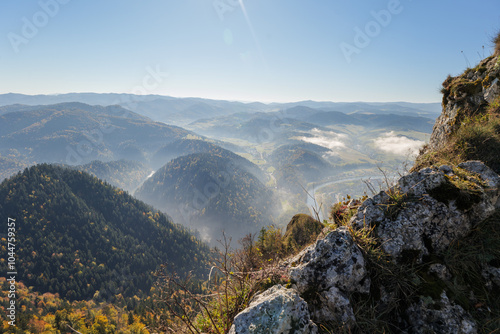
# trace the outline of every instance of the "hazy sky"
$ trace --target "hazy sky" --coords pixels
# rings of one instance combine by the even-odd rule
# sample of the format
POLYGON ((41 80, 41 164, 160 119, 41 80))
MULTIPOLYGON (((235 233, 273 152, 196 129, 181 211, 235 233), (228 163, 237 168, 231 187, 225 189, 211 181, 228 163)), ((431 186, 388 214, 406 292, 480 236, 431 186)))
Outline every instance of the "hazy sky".
POLYGON ((50 94, 72 92, 113 92, 159 94, 180 97, 192 96, 233 100, 276 102, 306 100, 439 102, 441 97, 438 89, 448 74, 456 75, 492 52, 491 39, 500 27, 500 0, 494 0, 189 0, 44 0, 38 1, 0 0, 0 93, 50 94))

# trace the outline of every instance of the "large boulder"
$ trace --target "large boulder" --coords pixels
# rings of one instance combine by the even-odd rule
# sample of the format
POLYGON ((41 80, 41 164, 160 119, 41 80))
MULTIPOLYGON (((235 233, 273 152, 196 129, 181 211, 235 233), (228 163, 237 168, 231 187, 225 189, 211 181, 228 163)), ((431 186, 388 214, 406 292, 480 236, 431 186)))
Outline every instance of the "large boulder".
POLYGON ((334 321, 344 323, 355 320, 352 308, 349 301, 350 294, 354 292, 369 293, 370 283, 362 252, 353 239, 347 228, 342 227, 337 229, 307 248, 292 260, 289 270, 290 277, 299 293, 308 301, 313 320, 317 322, 322 323, 334 321))
POLYGON ((317 333, 317 326, 310 320, 310 316, 307 304, 299 295, 295 290, 286 288, 280 285, 276 285, 255 297, 247 308, 236 316, 229 332, 231 334, 257 334, 261 333, 272 334, 313 334, 317 333))

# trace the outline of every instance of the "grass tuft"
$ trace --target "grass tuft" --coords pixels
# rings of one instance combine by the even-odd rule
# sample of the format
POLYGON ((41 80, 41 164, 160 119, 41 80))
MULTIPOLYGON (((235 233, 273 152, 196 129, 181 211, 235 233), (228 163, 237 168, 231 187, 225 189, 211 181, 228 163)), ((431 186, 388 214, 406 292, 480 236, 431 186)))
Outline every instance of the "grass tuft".
POLYGON ((446 175, 446 180, 439 186, 429 191, 429 195, 439 201, 448 205, 451 200, 455 201, 457 208, 464 211, 468 210, 481 201, 482 195, 482 190, 486 185, 480 178, 473 174, 460 168, 457 167, 453 169, 454 175, 446 175))
POLYGON ((476 319, 480 328, 479 332, 492 333, 500 328, 500 287, 496 286, 488 287, 485 279, 482 274, 483 268, 488 265, 496 267, 500 266, 500 209, 493 216, 480 224, 467 236, 453 243, 443 255, 443 260, 453 277, 448 283, 447 289, 450 297, 455 300, 476 319))
POLYGON ((500 30, 497 35, 493 38, 493 42, 495 46, 495 49, 494 54, 496 55, 500 55, 500 30))
POLYGON ((500 97, 488 105, 486 113, 474 116, 465 117, 461 122, 457 130, 451 135, 450 139, 444 147, 437 151, 422 153, 417 159, 412 171, 416 171, 424 167, 446 165, 456 165, 461 162, 469 160, 481 160, 488 166, 493 169, 496 173, 500 173, 500 97))

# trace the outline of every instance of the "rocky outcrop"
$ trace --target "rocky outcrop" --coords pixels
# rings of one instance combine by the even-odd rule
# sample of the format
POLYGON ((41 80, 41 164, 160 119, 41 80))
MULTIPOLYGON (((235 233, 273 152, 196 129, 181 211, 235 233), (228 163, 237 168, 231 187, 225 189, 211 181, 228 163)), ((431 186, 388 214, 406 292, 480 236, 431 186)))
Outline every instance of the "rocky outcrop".
MULTIPOLYGON (((409 333, 477 333, 477 327, 470 314, 459 305, 449 299, 443 287, 454 278, 447 266, 438 262, 423 264, 424 259, 443 254, 453 241, 463 238, 482 221, 494 213, 500 205, 500 177, 480 161, 469 161, 456 166, 441 166, 437 168, 426 168, 402 177, 394 187, 363 202, 350 222, 352 229, 371 228, 386 255, 397 266, 415 262, 425 269, 420 275, 427 275, 431 283, 441 287, 439 293, 422 291, 418 298, 404 302, 403 313, 396 315, 402 331, 409 333)), ((400 301, 384 282, 378 282, 378 287, 371 287, 373 273, 369 270, 361 249, 353 239, 352 232, 346 227, 339 227, 282 264, 290 275, 291 289, 276 286, 256 297, 247 309, 236 317, 231 333, 315 333, 317 324, 336 324, 340 327, 351 329, 357 322, 352 302, 352 295, 367 295, 374 290, 380 290, 380 296, 374 307, 379 307, 400 301)), ((489 289, 498 288, 500 269, 488 264, 480 274, 484 277, 489 289)), ((423 282, 418 275, 411 280, 423 282)), ((420 290, 417 282, 413 289, 420 290)))
POLYGON ((404 257, 410 256, 420 262, 423 256, 428 255, 432 252, 440 252, 446 249, 451 242, 468 234, 475 225, 490 216, 495 210, 498 205, 500 177, 489 168, 479 161, 472 161, 460 164, 455 170, 450 166, 442 166, 438 168, 426 168, 403 177, 399 180, 397 185, 388 191, 382 192, 362 204, 351 221, 352 225, 358 228, 365 226, 376 227, 376 232, 381 241, 384 251, 392 257, 396 262, 404 257))
POLYGON ((295 290, 286 288, 280 285, 277 285, 258 295, 252 301, 247 309, 237 315, 229 332, 231 334, 253 334, 266 333, 317 334, 317 326, 310 320, 310 316, 307 304, 299 295, 295 290))
POLYGON ((448 77, 443 84, 443 111, 436 121, 433 130, 428 147, 428 151, 435 151, 441 149, 448 141, 450 137, 458 128, 461 122, 465 117, 482 114, 488 104, 494 101, 500 94, 500 56, 495 55, 481 61, 479 65, 472 69, 469 69, 459 76, 455 77, 448 77))
POLYGON ((289 274, 294 286, 300 294, 308 296, 313 320, 322 323, 334 321, 335 322, 347 323, 355 320, 353 311, 349 301, 349 295, 354 292, 369 293, 370 282, 361 250, 354 242, 350 234, 344 226, 330 233, 323 239, 318 241, 313 245, 307 248, 292 260, 289 274))
MULTIPOLYGON (((465 333, 490 332, 500 325, 500 303, 494 300, 500 300, 500 254, 498 250, 500 221, 500 177, 493 159, 488 160, 484 154, 469 159, 483 159, 489 166, 480 161, 467 161, 451 167, 451 159, 433 160, 432 155, 443 149, 450 154, 456 151, 446 151, 462 131, 460 127, 463 121, 473 122, 476 116, 483 117, 483 121, 474 125, 480 128, 500 115, 500 33, 496 40, 496 53, 460 76, 447 78, 443 85, 443 112, 437 120, 428 146, 421 156, 424 162, 417 161, 415 171, 399 179, 395 186, 364 201, 349 222, 349 227, 340 227, 320 239, 297 255, 281 264, 290 276, 291 289, 273 288, 254 300, 248 309, 238 315, 231 333, 257 333, 249 312, 254 312, 256 319, 264 319, 265 325, 257 325, 266 333, 295 333, 290 319, 272 318, 285 323, 285 327, 270 324, 259 310, 268 310, 269 298, 279 305, 285 304, 277 296, 283 291, 306 312, 302 333, 311 333, 317 329, 310 321, 322 328, 359 332, 436 333, 465 333), (360 232, 368 234, 376 248, 360 249, 360 232), (367 307, 371 310, 364 315, 364 325, 359 325, 360 315, 367 307), (380 313, 386 316, 381 323, 376 323, 380 313), (464 243, 468 248, 460 248, 464 243)), ((489 140, 490 146, 477 151, 495 155, 498 141, 489 140)), ((481 142, 497 135, 499 130, 494 128, 481 142)), ((345 209, 341 215, 353 212, 345 209)), ((459 158, 466 155, 454 154, 459 158)))

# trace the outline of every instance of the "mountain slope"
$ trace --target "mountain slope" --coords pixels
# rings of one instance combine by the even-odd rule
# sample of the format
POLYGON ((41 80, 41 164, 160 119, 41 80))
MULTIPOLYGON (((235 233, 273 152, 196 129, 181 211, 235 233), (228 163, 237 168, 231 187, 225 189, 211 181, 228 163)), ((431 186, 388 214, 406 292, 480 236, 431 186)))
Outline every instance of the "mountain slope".
POLYGON ((39 162, 60 162, 70 164, 82 164, 96 159, 105 160, 127 159, 132 160, 143 160, 150 154, 166 143, 182 138, 191 133, 181 128, 154 122, 149 119, 117 106, 102 107, 98 106, 91 106, 80 103, 62 103, 62 104, 43 106, 24 106, 20 105, 3 107, 4 113, 0 112, 0 153, 13 149, 17 150, 22 158, 39 162))
POLYGON ((166 145, 161 148, 155 153, 151 159, 153 166, 163 166, 171 160, 180 156, 198 153, 208 153, 223 157, 230 159, 235 163, 255 176, 262 182, 266 179, 262 171, 257 166, 246 159, 238 155, 215 144, 203 140, 181 139, 166 145))
POLYGON ((97 160, 84 165, 75 166, 74 168, 88 173, 117 187, 125 190, 131 193, 152 173, 152 170, 144 164, 136 161, 128 161, 124 160, 105 162, 97 160))
POLYGON ((173 160, 159 170, 140 187, 135 193, 136 197, 171 215, 175 220, 201 232, 204 238, 214 241, 220 238, 222 229, 236 240, 249 232, 257 232, 261 226, 269 225, 275 206, 272 193, 258 179, 242 167, 238 161, 225 156, 205 153, 198 153, 177 158, 173 160))
POLYGON ((27 167, 26 164, 12 158, 0 156, 0 182, 9 177, 15 174, 19 171, 27 167))
MULTIPOLYGON (((110 186, 102 181, 83 172, 45 164, 34 166, 0 184, 0 216, 16 219, 16 266, 19 278, 28 286, 34 286, 36 291, 58 293, 66 299, 88 299, 96 294, 105 299, 116 295, 131 296, 140 294, 140 290, 147 293, 153 281, 151 273, 161 264, 168 262, 181 274, 193 270, 198 274, 203 274, 203 265, 208 256, 208 248, 185 230, 174 224, 165 216, 120 190, 110 186)), ((6 272, 6 263, 2 262, 2 271, 6 272)))

